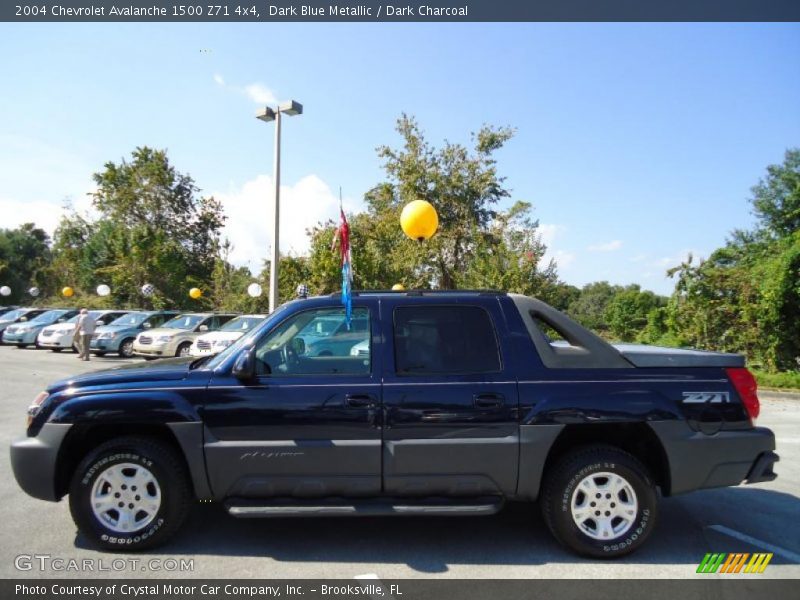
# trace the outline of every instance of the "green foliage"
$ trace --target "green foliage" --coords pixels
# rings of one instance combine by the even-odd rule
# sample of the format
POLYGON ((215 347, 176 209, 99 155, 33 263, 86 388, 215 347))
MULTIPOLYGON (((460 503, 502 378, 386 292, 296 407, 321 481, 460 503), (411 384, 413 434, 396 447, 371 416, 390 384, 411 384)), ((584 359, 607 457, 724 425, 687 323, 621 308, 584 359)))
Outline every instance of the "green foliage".
POLYGON ((630 285, 617 293, 607 304, 604 315, 611 336, 618 340, 628 342, 635 341, 648 324, 650 314, 666 305, 666 299, 657 295, 650 291, 642 291, 638 285, 630 285))
POLYGON ((93 221, 74 212, 63 218, 54 236, 54 258, 51 268, 53 279, 60 285, 71 285, 82 291, 91 293, 101 282, 112 288, 112 300, 121 306, 200 309, 214 305, 214 294, 209 298, 206 282, 212 279, 219 258, 221 229, 225 218, 217 200, 197 196, 198 190, 190 176, 179 173, 169 162, 165 152, 143 147, 135 150, 130 161, 108 162, 102 171, 93 175, 98 188, 93 198, 93 205, 100 217, 93 221), (189 298, 188 290, 196 285, 207 294, 198 301, 189 298), (146 283, 153 284, 157 290, 153 296, 142 296, 140 289, 146 283))
POLYGON ((27 303, 31 300, 26 291, 33 286, 39 287, 45 295, 54 288, 47 275, 47 267, 50 260, 49 237, 44 230, 38 228, 32 223, 27 223, 15 229, 0 229, 0 286, 9 286, 12 292, 9 297, 0 297, 0 302, 7 304, 27 303))
POLYGON ((759 387, 764 388, 769 388, 800 392, 800 372, 782 372, 776 373, 768 372, 756 369, 752 371, 757 381, 759 387))

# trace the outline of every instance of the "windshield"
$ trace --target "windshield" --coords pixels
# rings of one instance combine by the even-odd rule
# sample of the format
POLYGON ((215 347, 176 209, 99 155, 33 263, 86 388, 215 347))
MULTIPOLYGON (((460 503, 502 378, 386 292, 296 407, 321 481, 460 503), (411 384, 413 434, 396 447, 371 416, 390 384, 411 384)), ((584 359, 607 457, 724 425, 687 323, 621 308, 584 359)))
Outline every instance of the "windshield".
POLYGON ((283 314, 293 303, 289 302, 279 307, 256 326, 251 328, 248 332, 213 358, 205 367, 213 370, 234 353, 245 346, 252 345, 255 339, 259 336, 260 332, 264 330, 277 320, 281 319, 283 314))
POLYGON ((119 317, 110 323, 109 326, 123 326, 134 327, 139 325, 145 321, 152 314, 148 313, 130 313, 119 317))
POLYGON ((164 323, 161 327, 165 328, 187 330, 193 329, 195 327, 207 317, 200 315, 193 315, 183 314, 185 315, 180 315, 164 323))
POLYGON ((220 328, 220 331, 231 331, 244 332, 248 331, 257 324, 264 320, 265 317, 245 316, 241 316, 233 319, 220 328))
POLYGON ((0 315, 0 321, 13 321, 24 315, 26 311, 23 309, 16 309, 0 315))
POLYGON ((28 322, 33 323, 43 323, 47 324, 55 322, 58 319, 63 315, 67 313, 67 311, 61 310, 53 310, 41 314, 28 322))

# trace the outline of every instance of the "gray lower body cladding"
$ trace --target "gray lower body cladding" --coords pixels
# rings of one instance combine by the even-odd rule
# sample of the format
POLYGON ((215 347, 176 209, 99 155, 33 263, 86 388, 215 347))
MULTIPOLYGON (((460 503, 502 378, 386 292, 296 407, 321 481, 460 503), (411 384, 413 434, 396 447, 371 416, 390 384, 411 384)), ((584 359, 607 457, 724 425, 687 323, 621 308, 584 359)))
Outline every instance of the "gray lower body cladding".
POLYGON ((731 486, 736 486, 746 480, 758 461, 764 462, 762 454, 772 452, 775 448, 775 436, 770 430, 758 427, 746 430, 723 431, 710 435, 691 430, 684 421, 658 421, 648 423, 660 440, 668 459, 670 475, 670 495, 701 489, 731 486))
POLYGON ((71 424, 62 424, 46 423, 41 429, 36 437, 27 437, 18 439, 12 442, 10 449, 10 458, 14 475, 19 485, 26 493, 35 498, 51 501, 59 500, 55 488, 57 460, 62 441, 72 426, 71 424))

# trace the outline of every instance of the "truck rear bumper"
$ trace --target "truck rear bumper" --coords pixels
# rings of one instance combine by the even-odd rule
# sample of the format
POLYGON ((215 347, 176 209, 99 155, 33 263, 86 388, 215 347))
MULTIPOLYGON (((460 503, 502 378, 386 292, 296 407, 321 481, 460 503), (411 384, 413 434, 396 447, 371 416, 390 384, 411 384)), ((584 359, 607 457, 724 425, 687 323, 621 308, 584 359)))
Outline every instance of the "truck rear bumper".
POLYGON ((779 460, 775 451, 775 437, 770 429, 759 427, 744 430, 724 431, 709 435, 690 429, 685 422, 671 421, 650 422, 652 428, 661 441, 669 463, 670 483, 668 493, 672 495, 702 489, 739 485, 743 482, 754 483, 774 480, 777 476, 772 470, 772 465, 779 460))
POLYGON ((51 501, 58 501, 55 488, 55 473, 58 455, 61 443, 72 425, 62 424, 46 423, 36 437, 27 437, 18 439, 12 442, 10 449, 10 458, 14 475, 19 485, 26 493, 35 498, 51 501))

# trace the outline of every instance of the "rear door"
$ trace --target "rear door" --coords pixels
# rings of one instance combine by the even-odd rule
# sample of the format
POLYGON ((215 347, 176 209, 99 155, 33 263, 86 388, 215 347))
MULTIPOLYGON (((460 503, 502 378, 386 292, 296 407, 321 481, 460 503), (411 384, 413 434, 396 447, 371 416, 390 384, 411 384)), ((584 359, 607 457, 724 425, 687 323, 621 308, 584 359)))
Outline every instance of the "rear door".
POLYGON ((388 299, 382 305, 382 316, 389 339, 384 351, 384 436, 383 461, 385 493, 400 496, 513 494, 516 488, 518 456, 517 385, 508 365, 507 331, 496 297, 477 296, 469 301, 449 301, 434 297, 388 299))

